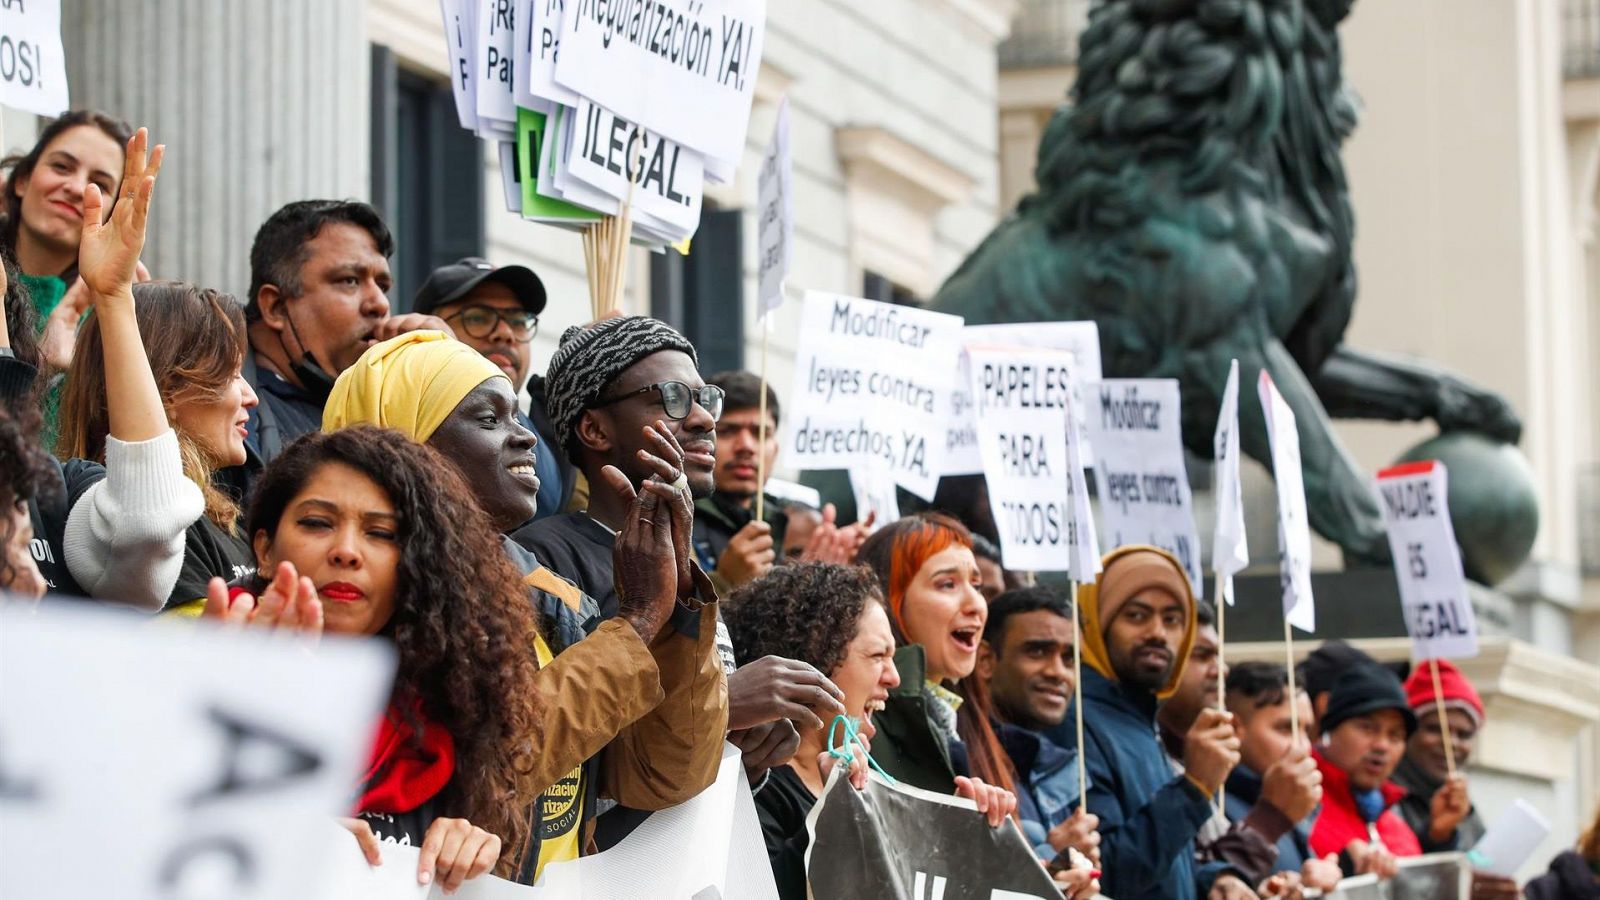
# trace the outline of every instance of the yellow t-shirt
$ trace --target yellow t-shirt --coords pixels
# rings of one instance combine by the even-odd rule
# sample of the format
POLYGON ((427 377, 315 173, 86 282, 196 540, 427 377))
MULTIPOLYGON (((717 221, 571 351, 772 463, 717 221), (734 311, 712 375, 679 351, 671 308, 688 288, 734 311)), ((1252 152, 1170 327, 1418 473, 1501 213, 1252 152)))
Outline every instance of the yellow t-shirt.
MULTIPOLYGON (((549 862, 575 859, 579 857, 583 803, 583 773, 581 764, 549 788, 539 798, 539 824, 540 846, 536 869, 536 879, 549 862)), ((536 636, 535 647, 540 667, 546 666, 553 660, 553 654, 542 636, 536 636)))

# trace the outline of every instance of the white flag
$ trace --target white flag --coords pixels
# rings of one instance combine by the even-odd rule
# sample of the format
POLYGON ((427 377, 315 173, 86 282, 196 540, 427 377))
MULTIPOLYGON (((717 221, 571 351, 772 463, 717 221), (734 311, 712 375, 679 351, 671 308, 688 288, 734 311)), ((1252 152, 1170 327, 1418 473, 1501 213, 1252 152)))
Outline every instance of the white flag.
POLYGON ((1284 614, 1292 625, 1306 632, 1315 632, 1315 611, 1311 583, 1311 544, 1297 428, 1294 413, 1275 386, 1268 372, 1263 368, 1258 384, 1258 391, 1268 426, 1279 511, 1280 566, 1284 614))
POLYGON ((759 176, 758 196, 758 280, 761 316, 783 304, 784 281, 789 271, 793 238, 792 173, 790 150, 788 105, 786 96, 779 104, 772 138, 765 154, 759 176))
POLYGON ((1212 568, 1216 575, 1218 593, 1229 606, 1234 604, 1232 576, 1245 568, 1249 562, 1246 538, 1240 474, 1240 444, 1238 432, 1238 391, 1239 367, 1236 359, 1231 362, 1214 439, 1216 523, 1214 532, 1212 568))

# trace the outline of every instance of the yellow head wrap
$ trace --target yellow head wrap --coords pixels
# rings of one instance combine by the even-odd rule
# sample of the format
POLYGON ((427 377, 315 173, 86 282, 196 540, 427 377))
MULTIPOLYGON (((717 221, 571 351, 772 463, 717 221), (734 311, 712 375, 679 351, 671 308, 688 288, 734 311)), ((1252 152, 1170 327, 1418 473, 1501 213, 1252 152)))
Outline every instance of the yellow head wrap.
POLYGON ((493 377, 506 377, 502 371, 474 349, 438 331, 418 329, 371 346, 357 362, 339 376, 324 409, 323 431, 332 431, 352 425, 365 424, 397 429, 418 443, 425 443, 470 392, 493 377))
POLYGON ((1175 664, 1167 681, 1156 693, 1158 698, 1164 699, 1176 691, 1196 636, 1196 605, 1190 583, 1182 565, 1171 553, 1150 545, 1127 545, 1116 549, 1102 559, 1103 568, 1095 583, 1080 586, 1077 598, 1083 633, 1081 652, 1085 663, 1110 680, 1119 680, 1111 664, 1105 638, 1106 628, 1127 600, 1144 590, 1160 590, 1177 598, 1186 606, 1187 624, 1175 657, 1175 664))

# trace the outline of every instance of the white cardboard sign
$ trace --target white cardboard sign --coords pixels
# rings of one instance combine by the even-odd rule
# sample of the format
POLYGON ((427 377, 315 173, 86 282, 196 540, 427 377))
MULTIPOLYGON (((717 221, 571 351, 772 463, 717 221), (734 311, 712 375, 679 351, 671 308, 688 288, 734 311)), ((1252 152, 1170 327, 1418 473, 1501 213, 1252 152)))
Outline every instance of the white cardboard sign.
POLYGON ((557 106, 577 107, 578 95, 554 81, 554 72, 560 44, 559 38, 566 0, 518 0, 515 25, 517 51, 514 66, 515 97, 517 105, 552 114, 557 106))
POLYGON ((1096 459, 1096 472, 1103 527, 1113 548, 1129 544, 1151 544, 1172 552, 1186 569, 1197 597, 1201 591, 1201 551, 1193 513, 1193 502, 1183 454, 1179 389, 1175 379, 1107 379, 1092 385, 1086 419, 1096 459))
POLYGON ((735 164, 742 158, 749 116, 761 60, 766 8, 765 0, 570 0, 563 17, 555 81, 649 130, 722 161, 735 164))
POLYGON ((863 522, 872 514, 874 531, 899 519, 900 513, 898 504, 897 487, 889 470, 879 462, 873 462, 852 468, 848 473, 856 506, 856 521, 863 522))
POLYGON ((219 629, 206 622, 161 625, 100 607, 48 603, 35 614, 15 605, 0 612, 0 792, 0 865, 5 866, 8 897, 229 898, 319 897, 330 860, 321 827, 349 810, 393 676, 393 651, 383 642, 326 638, 312 651, 297 642, 219 629))
POLYGON ((60 34, 61 14, 60 0, 17 1, 0 4, 0 104, 47 117, 54 117, 67 110, 69 105, 69 89, 63 48, 60 34))
POLYGON ((1407 625, 1415 660, 1472 657, 1478 653, 1475 618, 1447 504, 1448 475, 1443 462, 1429 461, 1398 465, 1378 473, 1377 484, 1407 625))
POLYGON ((895 482, 930 501, 942 472, 944 424, 942 415, 957 367, 962 320, 959 316, 811 290, 804 299, 793 386, 783 424, 783 452, 788 463, 801 470, 852 468, 875 458, 888 468, 895 482))
POLYGON ((1003 562, 1007 569, 1042 571, 1069 571, 1075 532, 1069 488, 1067 437, 1072 388, 1071 356, 1060 351, 967 347, 972 394, 976 401, 976 426, 991 509, 1000 539, 1003 562))
MULTIPOLYGON (((1102 371, 1097 324, 1092 321, 1019 323, 968 326, 961 337, 964 344, 1052 349, 1070 353, 1074 384, 1072 413, 1077 424, 1079 451, 1085 466, 1093 465, 1094 459, 1084 419, 1089 407, 1087 385, 1101 379, 1102 371)), ((970 374, 964 368, 951 395, 947 421, 945 475, 982 474, 983 466, 978 448, 970 374)), ((962 366, 968 365, 964 356, 962 366)))
POLYGON ((566 159, 568 172, 575 178, 620 201, 629 199, 628 172, 636 182, 631 194, 634 209, 671 226, 680 239, 693 234, 699 222, 703 200, 703 168, 700 155, 645 130, 585 98, 580 98, 573 120, 573 132, 566 159))
POLYGON ((792 176, 790 149, 788 104, 786 97, 779 103, 772 138, 766 152, 759 175, 758 196, 758 268, 759 306, 762 316, 783 304, 784 280, 789 272, 793 239, 792 176))
POLYGON ((473 24, 474 18, 470 12, 476 8, 476 0, 440 0, 441 11, 448 47, 452 88, 460 126, 473 132, 477 130, 475 59, 476 55, 477 37, 473 24))
POLYGON ((1311 542, 1297 427, 1294 413, 1276 387, 1267 371, 1262 369, 1258 383, 1258 392, 1268 425, 1278 506, 1280 561, 1284 613, 1290 623, 1303 631, 1314 632, 1316 622, 1311 580, 1311 542))
POLYGON ((1212 569, 1216 575, 1217 592, 1228 605, 1234 605, 1233 576, 1249 565, 1240 473, 1240 448, 1238 417, 1239 366, 1237 360, 1232 360, 1214 435, 1214 456, 1216 517, 1214 533, 1212 569))
POLYGON ((478 0, 478 55, 475 109, 481 131, 487 121, 508 123, 506 130, 513 130, 517 118, 514 75, 515 37, 515 6, 512 0, 478 0))

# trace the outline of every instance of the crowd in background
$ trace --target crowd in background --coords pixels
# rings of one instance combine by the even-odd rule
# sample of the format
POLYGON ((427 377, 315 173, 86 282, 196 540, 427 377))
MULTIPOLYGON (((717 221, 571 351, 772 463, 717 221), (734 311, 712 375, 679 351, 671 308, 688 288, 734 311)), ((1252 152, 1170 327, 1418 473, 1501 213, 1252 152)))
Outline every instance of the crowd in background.
MULTIPOLYGON (((487 872, 531 885, 545 865, 615 845, 652 812, 692 798, 715 779, 725 738, 740 750, 781 897, 806 897, 807 820, 836 767, 827 734, 840 716, 894 781, 969 799, 994 827, 1017 827, 1067 897, 1160 898, 1294 896, 1363 872, 1392 877, 1400 858, 1472 847, 1484 830, 1464 776, 1486 709, 1468 679, 1440 661, 1443 719, 1426 665, 1402 675, 1337 641, 1314 651, 1294 680, 1279 663, 1220 664, 1213 616, 1171 554, 1149 546, 1116 547, 1077 596, 1003 569, 981 501, 945 488, 933 506, 888 523, 844 523, 834 507, 760 497, 777 463, 781 399, 749 372, 701 374, 694 346, 665 322, 621 314, 569 329, 543 367, 532 360, 531 343, 550 297, 535 272, 470 257, 433 271, 405 315, 391 315, 389 261, 395 243, 380 213, 360 201, 301 200, 273 212, 255 235, 245 297, 179 280, 154 280, 139 262, 163 149, 102 113, 71 112, 50 124, 29 153, 5 160, 0 388, 0 586, 14 598, 81 597, 168 617, 209 617, 228 627, 379 636, 397 648, 399 672, 347 825, 368 860, 381 866, 385 841, 421 846, 418 878, 451 888, 487 872), (1071 715, 1081 654, 1084 735, 1081 747, 1071 715)), ((1600 822, 1529 885, 1478 872, 1473 897, 1600 897, 1600 822)), ((861 788, 869 763, 857 752, 846 778, 861 788)))

